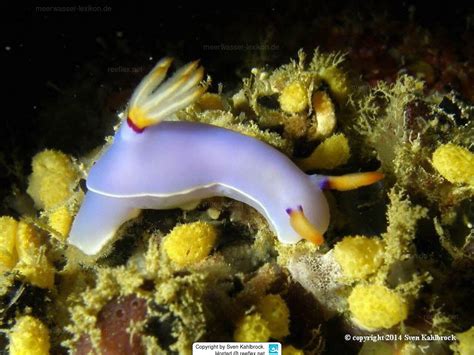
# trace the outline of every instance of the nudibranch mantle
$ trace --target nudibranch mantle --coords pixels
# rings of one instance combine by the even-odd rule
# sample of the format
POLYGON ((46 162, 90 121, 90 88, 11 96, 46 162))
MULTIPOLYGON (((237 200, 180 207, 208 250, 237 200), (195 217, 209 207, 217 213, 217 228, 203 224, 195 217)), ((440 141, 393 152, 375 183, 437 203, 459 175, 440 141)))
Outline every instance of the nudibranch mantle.
POLYGON ((326 199, 314 180, 303 172, 287 157, 272 147, 254 138, 226 129, 205 124, 186 122, 163 122, 158 125, 149 127, 138 135, 126 124, 121 125, 113 143, 92 168, 87 179, 86 205, 91 194, 98 203, 82 206, 76 218, 70 241, 87 253, 93 254, 101 249, 103 242, 94 238, 106 235, 109 240, 121 224, 137 215, 137 209, 166 209, 179 207, 194 201, 214 196, 223 196, 239 200, 257 209, 268 221, 281 242, 293 243, 302 239, 290 224, 287 209, 302 206, 307 219, 322 233, 328 228, 329 214, 326 199), (98 200, 107 200, 114 214, 113 218, 104 218, 105 201, 98 200), (85 223, 78 224, 81 219, 85 223))
MULTIPOLYGON (((87 180, 88 191, 73 224, 69 241, 87 254, 96 254, 111 239, 122 224, 138 215, 141 209, 163 209, 176 208, 208 197, 223 196, 238 200, 252 206, 264 216, 280 241, 284 243, 294 243, 304 238, 320 245, 323 241, 322 235, 329 225, 329 211, 327 202, 320 187, 328 182, 322 177, 305 174, 286 156, 269 145, 254 138, 223 128, 200 123, 167 121, 156 125, 163 117, 142 117, 135 120, 131 117, 121 125, 114 138, 113 142, 90 170, 87 180)), ((181 69, 170 79, 156 89, 164 77, 160 71, 169 67, 170 61, 164 58, 140 84, 130 102, 129 115, 133 105, 147 107, 156 112, 170 114, 194 101, 204 90, 197 84, 202 76, 202 69, 196 70, 196 61, 181 69), (146 101, 139 95, 151 98, 146 101), (149 100, 155 100, 155 105, 150 104, 149 100), (153 86, 149 80, 156 80, 153 86)))

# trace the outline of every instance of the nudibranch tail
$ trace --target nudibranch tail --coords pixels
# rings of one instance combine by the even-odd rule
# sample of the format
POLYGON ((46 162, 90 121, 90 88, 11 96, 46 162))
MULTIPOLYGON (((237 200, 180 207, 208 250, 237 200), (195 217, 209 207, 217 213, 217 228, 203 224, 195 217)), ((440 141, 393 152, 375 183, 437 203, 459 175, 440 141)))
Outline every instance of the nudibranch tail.
POLYGON ((143 80, 135 91, 129 105, 128 116, 127 120, 129 124, 136 132, 140 132, 147 127, 159 123, 162 119, 187 106, 199 98, 207 89, 207 85, 199 85, 203 78, 204 74, 203 68, 199 66, 199 61, 195 61, 188 64, 180 69, 169 79, 162 84, 168 70, 173 60, 169 58, 164 58, 155 67, 143 80))
POLYGON ((290 217, 290 224, 295 231, 303 238, 317 245, 320 245, 324 243, 324 238, 322 234, 311 224, 304 214, 302 206, 298 206, 297 209, 288 208, 286 211, 290 217))
POLYGON ((375 171, 373 172, 368 172, 354 173, 341 176, 328 176, 320 181, 321 187, 327 189, 332 189, 342 191, 346 191, 356 189, 360 187, 369 185, 374 183, 384 178, 384 174, 380 172, 375 171))

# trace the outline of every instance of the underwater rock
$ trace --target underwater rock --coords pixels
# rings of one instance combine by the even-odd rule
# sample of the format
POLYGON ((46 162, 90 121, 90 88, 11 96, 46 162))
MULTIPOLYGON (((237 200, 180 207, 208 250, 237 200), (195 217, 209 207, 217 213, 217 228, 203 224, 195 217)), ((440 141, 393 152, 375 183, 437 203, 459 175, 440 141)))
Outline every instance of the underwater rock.
MULTIPOLYGON (((146 300, 135 295, 130 295, 122 298, 116 298, 107 303, 98 314, 97 319, 97 326, 100 330, 100 339, 97 340, 100 351, 105 355, 110 354, 118 355, 135 354, 145 354, 145 350, 141 341, 139 328, 135 329, 138 325, 146 319, 147 309, 146 304, 146 300)), ((80 355, 85 355, 90 353, 94 348, 93 344, 88 335, 83 335, 76 345, 75 354, 80 355)))
MULTIPOLYGON (((34 347, 40 352, 85 354, 98 349, 104 354, 190 354, 193 341, 280 340, 284 355, 335 353, 449 353, 449 348, 462 355, 472 352, 472 323, 473 195, 472 140, 474 129, 472 49, 461 45, 473 42, 463 34, 448 42, 418 26, 417 17, 424 14, 403 8, 411 17, 404 26, 382 17, 368 18, 345 12, 329 19, 325 12, 300 26, 288 26, 276 36, 263 39, 281 45, 270 61, 263 51, 239 50, 228 56, 206 51, 203 62, 215 79, 224 81, 213 86, 209 77, 196 90, 179 97, 172 84, 161 87, 172 99, 158 111, 133 99, 127 113, 125 100, 133 85, 161 52, 173 53, 163 47, 143 50, 149 42, 137 45, 124 39, 130 34, 120 32, 117 53, 105 37, 96 38, 101 51, 90 63, 77 60, 78 68, 52 95, 56 103, 41 102, 36 108, 45 125, 34 132, 33 149, 12 164, 8 152, 0 152, 2 195, 7 195, 0 220, 0 320, 1 324, 0 347, 6 347, 9 339, 12 354, 34 347), (347 194, 325 189, 331 220, 319 247, 303 241, 288 246, 277 239, 265 218, 252 207, 224 197, 210 198, 166 210, 147 210, 133 222, 122 227, 106 249, 90 259, 68 247, 69 232, 87 187, 80 181, 113 142, 119 121, 129 118, 137 132, 147 127, 146 112, 157 124, 165 108, 182 108, 168 119, 192 125, 205 124, 224 128, 260 140, 305 172, 335 176, 379 169, 387 178, 375 186, 347 194), (457 341, 430 342, 409 341, 380 343, 344 341, 344 335, 378 335, 457 334, 457 341), (314 48, 315 43, 332 51, 317 49, 308 58, 302 49, 291 60, 281 40, 287 31, 292 41, 299 27, 307 40, 287 47, 314 48), (224 79, 210 57, 238 59, 245 52, 246 59, 237 66, 226 66, 224 79), (125 71, 119 75, 109 65, 119 65, 125 71), (328 27, 315 37, 312 28, 328 27), (48 132, 62 133, 54 140, 48 132), (210 91, 195 99, 208 86, 210 91)), ((154 153, 146 149, 130 160, 122 151, 111 174, 137 160, 141 169, 124 170, 123 176, 134 177, 151 162, 154 153)), ((272 171, 272 157, 248 169, 253 187, 269 176, 263 187, 272 185, 279 170, 272 171)), ((162 173, 174 183, 170 167, 182 166, 182 176, 195 178, 194 169, 182 159, 171 160, 162 173)), ((181 84, 189 78, 196 85, 203 77, 195 62, 174 79, 181 84)), ((282 216, 302 231, 310 231, 296 205, 282 216)), ((197 146, 184 139, 163 153, 166 158, 178 150, 187 158, 197 146)), ((221 151, 213 146, 193 164, 205 168, 221 151)), ((299 185, 290 181, 285 189, 272 191, 273 197, 297 190, 299 185)), ((143 85, 142 89, 160 102, 160 91, 143 85)), ((91 211, 100 226, 105 209, 91 211)), ((30 135, 22 131, 15 143, 20 146, 30 135)), ((95 242, 98 227, 86 236, 95 242)), ((249 31, 239 20, 237 31, 249 31)), ((155 80, 163 75, 161 68, 154 72, 155 80)), ((297 7, 297 18, 307 16, 297 7)), ((225 160, 235 165, 232 153, 225 160)), ((272 20, 282 20, 275 10, 272 20)))

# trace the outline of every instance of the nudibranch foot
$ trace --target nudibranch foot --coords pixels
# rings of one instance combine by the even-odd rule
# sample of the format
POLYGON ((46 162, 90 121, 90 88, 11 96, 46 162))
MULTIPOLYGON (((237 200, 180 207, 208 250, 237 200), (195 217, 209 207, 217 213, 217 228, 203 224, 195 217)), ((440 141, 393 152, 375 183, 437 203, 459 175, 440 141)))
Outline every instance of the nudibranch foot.
POLYGON ((298 209, 288 208, 285 210, 290 217, 290 224, 295 231, 303 238, 319 246, 324 243, 324 238, 322 233, 313 225, 309 221, 304 214, 303 209, 301 205, 296 208, 298 209))
POLYGON ((89 255, 95 254, 99 252, 109 240, 113 238, 119 226, 129 220, 138 216, 141 210, 132 207, 127 199, 120 199, 114 198, 88 191, 86 195, 79 211, 75 218, 74 228, 70 231, 69 242, 77 247, 85 253, 89 255), (79 221, 84 221, 81 223, 76 223, 79 221))

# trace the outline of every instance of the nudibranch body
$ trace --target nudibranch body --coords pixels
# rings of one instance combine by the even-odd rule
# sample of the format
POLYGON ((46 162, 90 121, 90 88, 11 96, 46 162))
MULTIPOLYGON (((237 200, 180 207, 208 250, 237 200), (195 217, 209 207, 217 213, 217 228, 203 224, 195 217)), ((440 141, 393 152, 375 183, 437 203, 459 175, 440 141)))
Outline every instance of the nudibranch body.
MULTIPOLYGON (((329 212, 327 202, 320 187, 337 184, 337 178, 332 181, 320 176, 305 174, 286 156, 267 144, 256 139, 230 130, 205 124, 188 122, 158 122, 197 99, 206 89, 198 83, 202 78, 202 69, 194 62, 179 70, 171 79, 160 85, 170 64, 170 59, 163 59, 145 78, 136 90, 130 102, 127 122, 123 123, 116 134, 113 143, 92 168, 87 179, 88 192, 74 222, 69 241, 87 254, 95 254, 111 239, 122 224, 138 215, 141 209, 164 209, 175 208, 213 196, 223 196, 238 200, 252 206, 264 216, 280 241, 286 243, 293 243, 305 238, 319 245, 324 241, 322 235, 329 225, 329 212)), ((380 173, 363 174, 358 186, 369 184, 379 179, 380 173)), ((340 185, 348 184, 339 179, 340 185)))

